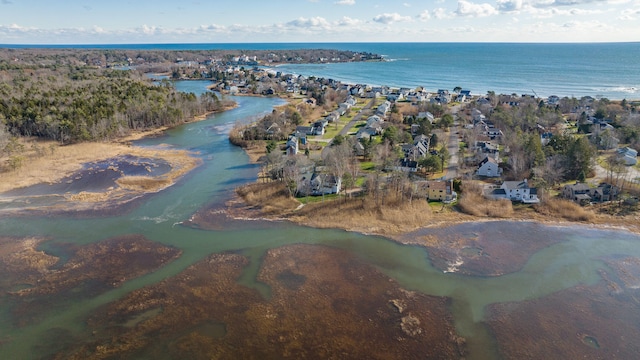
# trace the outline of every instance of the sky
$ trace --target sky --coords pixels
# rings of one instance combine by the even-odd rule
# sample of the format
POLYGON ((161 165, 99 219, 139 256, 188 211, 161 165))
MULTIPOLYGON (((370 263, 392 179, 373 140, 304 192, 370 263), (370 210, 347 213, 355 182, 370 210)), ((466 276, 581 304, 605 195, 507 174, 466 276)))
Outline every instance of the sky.
POLYGON ((640 0, 337 0, 264 0, 224 1, 204 0, 199 1, 133 0, 0 0, 0 44, 131 44, 154 43, 232 43, 311 42, 633 42, 640 41, 640 0))

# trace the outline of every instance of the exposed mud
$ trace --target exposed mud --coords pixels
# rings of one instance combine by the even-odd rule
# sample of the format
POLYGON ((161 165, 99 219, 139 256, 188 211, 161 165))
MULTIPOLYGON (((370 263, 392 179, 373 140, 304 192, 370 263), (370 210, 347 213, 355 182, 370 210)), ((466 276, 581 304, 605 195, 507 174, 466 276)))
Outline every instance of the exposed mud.
POLYGON ((603 259, 614 272, 601 271, 602 280, 593 286, 580 286, 560 291, 545 297, 530 301, 494 304, 489 306, 487 323, 495 335, 501 355, 507 359, 635 359, 640 352, 640 311, 640 259, 622 256, 603 259))
POLYGON ((471 222, 439 228, 426 228, 401 236, 400 241, 422 245, 427 247, 431 261, 435 267, 445 272, 455 272, 467 275, 484 276, 498 276, 519 271, 524 266, 531 256, 542 249, 562 241, 566 234, 559 230, 555 232, 553 227, 533 222, 492 221, 490 222, 471 222))
POLYGON ((448 309, 449 299, 402 290, 395 282, 347 252, 327 247, 306 245, 293 245, 269 250, 257 279, 271 287, 271 298, 265 299, 256 290, 240 285, 236 282, 249 260, 237 254, 215 254, 189 268, 177 276, 135 292, 95 313, 88 323, 93 335, 90 339, 68 347, 57 355, 58 359, 116 358, 127 357, 208 359, 213 358, 274 359, 294 358, 385 359, 464 358, 465 340, 456 335, 448 309))
POLYGON ((55 311, 58 306, 65 306, 69 302, 90 298, 110 289, 120 286, 125 281, 153 271, 180 256, 180 250, 154 243, 141 236, 130 235, 84 246, 68 246, 61 250, 69 257, 66 261, 36 248, 44 239, 28 239, 0 238, 0 269, 3 275, 0 284, 0 291, 10 297, 3 299, 10 304, 14 325, 20 327, 41 320, 42 317, 55 311))

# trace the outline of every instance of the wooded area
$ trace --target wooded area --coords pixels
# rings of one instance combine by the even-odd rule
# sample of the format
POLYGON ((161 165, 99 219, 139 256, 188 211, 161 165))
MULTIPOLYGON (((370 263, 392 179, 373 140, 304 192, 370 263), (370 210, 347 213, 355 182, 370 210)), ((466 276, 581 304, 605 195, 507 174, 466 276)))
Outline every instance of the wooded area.
POLYGON ((12 136, 35 137, 67 143, 86 141, 106 140, 125 135, 132 130, 141 130, 175 125, 207 112, 219 110, 231 104, 220 101, 213 92, 200 96, 177 92, 169 81, 156 85, 139 72, 70 65, 61 66, 55 65, 37 66, 15 65, 0 61, 0 140, 0 149, 5 150, 7 143, 12 136))

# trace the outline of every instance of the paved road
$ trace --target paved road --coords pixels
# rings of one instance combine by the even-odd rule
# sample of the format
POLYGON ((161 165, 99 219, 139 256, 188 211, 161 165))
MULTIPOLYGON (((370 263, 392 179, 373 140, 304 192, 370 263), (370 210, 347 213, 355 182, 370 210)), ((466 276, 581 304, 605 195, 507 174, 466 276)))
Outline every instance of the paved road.
MULTIPOLYGON (((374 97, 370 102, 365 105, 352 119, 348 124, 347 124, 340 130, 339 135, 346 136, 353 127, 363 116, 367 116, 370 114, 370 110, 376 102, 374 97)), ((321 155, 324 160, 326 153, 327 149, 329 148, 333 139, 330 139, 323 149, 321 155)))
POLYGON ((450 155, 450 157, 444 178, 447 180, 456 178, 458 176, 459 162, 458 156, 459 148, 459 140, 458 136, 459 130, 459 124, 458 120, 457 113, 460 108, 459 105, 452 108, 452 114, 454 118, 454 125, 450 129, 450 136, 449 134, 447 149, 450 155))

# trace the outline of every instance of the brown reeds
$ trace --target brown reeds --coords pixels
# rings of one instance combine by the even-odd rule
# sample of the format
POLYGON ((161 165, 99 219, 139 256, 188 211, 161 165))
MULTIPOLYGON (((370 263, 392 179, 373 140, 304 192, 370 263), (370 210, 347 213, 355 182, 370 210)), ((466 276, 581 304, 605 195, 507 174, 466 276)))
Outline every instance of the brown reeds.
POLYGON ((556 198, 547 198, 541 203, 534 206, 536 212, 551 217, 573 221, 581 221, 588 222, 593 221, 595 217, 594 213, 569 200, 556 198))
POLYGON ((475 216, 482 217, 507 218, 512 216, 514 212, 512 202, 506 199, 502 199, 494 200, 485 198, 482 193, 482 187, 473 183, 468 182, 463 184, 463 191, 458 203, 458 207, 463 213, 475 216))
POLYGON ((254 183, 243 186, 236 189, 237 194, 243 199, 246 204, 254 208, 258 208, 263 216, 285 216, 296 209, 300 204, 299 202, 290 196, 283 183, 279 182, 270 182, 268 183, 254 183))

